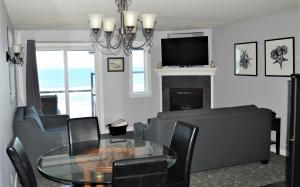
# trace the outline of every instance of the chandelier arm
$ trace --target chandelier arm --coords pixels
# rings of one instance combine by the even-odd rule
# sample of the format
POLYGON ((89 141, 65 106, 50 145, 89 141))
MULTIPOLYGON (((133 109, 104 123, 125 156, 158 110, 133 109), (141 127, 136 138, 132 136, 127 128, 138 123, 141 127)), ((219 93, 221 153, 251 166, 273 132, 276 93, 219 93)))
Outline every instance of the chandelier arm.
POLYGON ((100 43, 104 41, 96 40, 93 36, 93 34, 90 34, 90 38, 94 44, 92 45, 94 46, 98 44, 100 46, 104 48, 107 48, 107 46, 103 45, 104 44, 100 43))
POLYGON ((118 49, 120 47, 121 43, 121 39, 120 38, 116 38, 116 44, 112 45, 111 42, 111 40, 107 39, 107 41, 106 41, 110 48, 114 49, 118 49))
POLYGON ((128 48, 127 48, 125 43, 124 43, 123 48, 123 52, 127 57, 130 53, 130 52, 128 48))
POLYGON ((126 4, 127 10, 129 6, 130 6, 132 2, 132 0, 127 0, 127 6, 126 4))
POLYGON ((129 51, 132 47, 132 41, 131 40, 127 40, 126 49, 127 50, 129 51))
POLYGON ((149 44, 147 43, 151 40, 146 40, 142 45, 138 46, 135 47, 135 46, 130 47, 135 50, 143 48, 146 44, 149 44))
POLYGON ((147 39, 146 40, 142 45, 138 46, 134 47, 136 46, 131 46, 131 48, 136 50, 139 49, 140 49, 146 46, 146 45, 150 45, 151 47, 152 43, 151 45, 153 38, 152 36, 151 38, 147 39))
POLYGON ((115 51, 111 50, 113 49, 108 48, 104 48, 99 45, 96 45, 99 51, 104 55, 115 55, 119 53, 120 51, 120 49, 119 49, 115 51), (105 49, 109 50, 109 52, 102 50, 105 49))

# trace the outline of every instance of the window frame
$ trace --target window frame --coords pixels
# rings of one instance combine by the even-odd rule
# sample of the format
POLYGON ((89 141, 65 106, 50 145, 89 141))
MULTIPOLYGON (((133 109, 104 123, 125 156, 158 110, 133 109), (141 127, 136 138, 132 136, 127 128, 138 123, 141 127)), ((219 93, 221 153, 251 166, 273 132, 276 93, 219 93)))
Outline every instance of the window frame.
MULTIPOLYGON (((151 97, 152 95, 151 76, 151 56, 149 51, 149 47, 146 46, 140 49, 144 50, 144 65, 145 83, 144 81, 145 87, 145 91, 143 92, 133 92, 133 75, 132 58, 132 54, 129 55, 129 70, 130 84, 129 82, 130 87, 129 92, 130 92, 130 96, 131 98, 144 97, 151 97)), ((142 45, 143 43, 144 42, 137 41, 133 43, 136 46, 142 45)))

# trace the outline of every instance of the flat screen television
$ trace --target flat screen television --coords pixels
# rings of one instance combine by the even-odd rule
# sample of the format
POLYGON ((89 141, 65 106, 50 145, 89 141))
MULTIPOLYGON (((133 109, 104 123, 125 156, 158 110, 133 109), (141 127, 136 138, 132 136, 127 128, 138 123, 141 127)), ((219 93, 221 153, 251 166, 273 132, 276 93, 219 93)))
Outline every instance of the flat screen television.
POLYGON ((161 39, 162 59, 162 66, 190 66, 209 65, 208 38, 209 37, 206 36, 202 37, 197 37, 177 38, 161 39))

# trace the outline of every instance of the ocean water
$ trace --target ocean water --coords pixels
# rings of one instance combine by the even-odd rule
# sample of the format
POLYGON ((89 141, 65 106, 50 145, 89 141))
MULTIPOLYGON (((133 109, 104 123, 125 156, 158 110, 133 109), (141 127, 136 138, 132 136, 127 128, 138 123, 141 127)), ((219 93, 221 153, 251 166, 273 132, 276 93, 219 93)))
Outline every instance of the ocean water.
MULTIPOLYGON (((40 91, 51 91, 64 90, 65 85, 64 78, 64 70, 62 69, 42 69, 38 71, 39 79, 40 91)), ((94 73, 94 69, 90 69, 86 68, 87 69, 69 69, 68 73, 69 83, 69 88, 70 90, 79 89, 90 89, 91 87, 91 73, 94 73)))

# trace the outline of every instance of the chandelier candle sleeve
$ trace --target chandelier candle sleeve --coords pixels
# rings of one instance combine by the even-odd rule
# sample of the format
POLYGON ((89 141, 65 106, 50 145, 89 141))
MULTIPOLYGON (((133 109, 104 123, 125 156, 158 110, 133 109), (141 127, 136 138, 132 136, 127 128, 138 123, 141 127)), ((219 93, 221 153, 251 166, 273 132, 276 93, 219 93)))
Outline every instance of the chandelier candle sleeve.
POLYGON ((16 45, 13 46, 13 51, 16 55, 17 54, 21 53, 21 46, 16 44, 16 45))
POLYGON ((90 27, 93 29, 100 29, 102 24, 102 16, 104 15, 100 14, 90 14, 88 15, 90 27))
POLYGON ((136 27, 139 14, 139 12, 135 11, 123 11, 124 19, 124 25, 127 27, 136 27))
POLYGON ((155 20, 157 15, 155 14, 142 14, 141 16, 143 28, 146 29, 153 29, 155 24, 155 20))
POLYGON ((103 21, 103 28, 105 32, 113 32, 115 28, 115 25, 116 19, 112 18, 104 18, 103 21))

